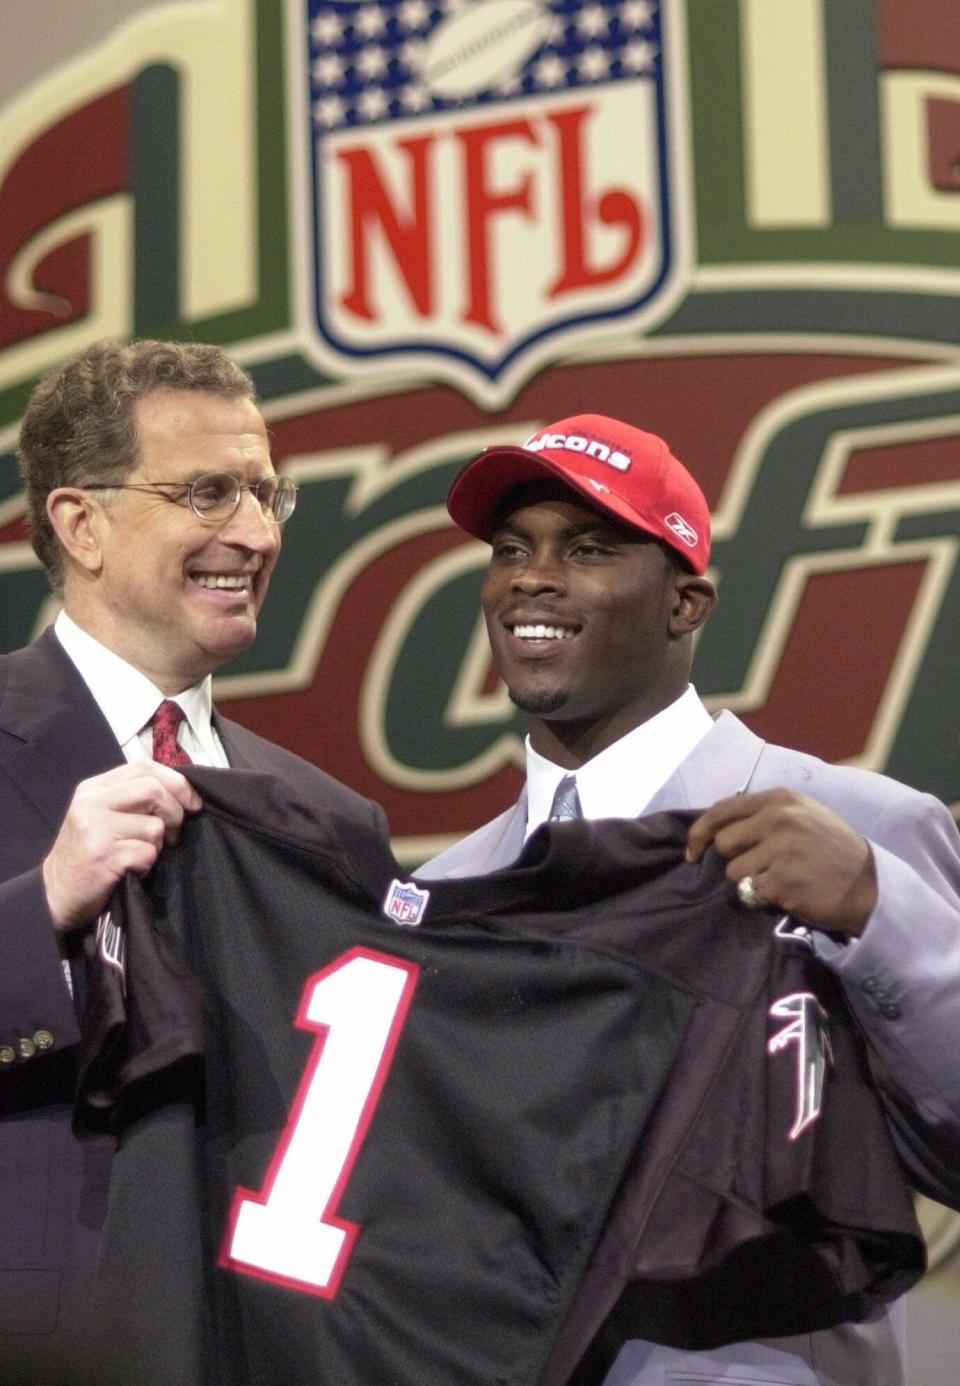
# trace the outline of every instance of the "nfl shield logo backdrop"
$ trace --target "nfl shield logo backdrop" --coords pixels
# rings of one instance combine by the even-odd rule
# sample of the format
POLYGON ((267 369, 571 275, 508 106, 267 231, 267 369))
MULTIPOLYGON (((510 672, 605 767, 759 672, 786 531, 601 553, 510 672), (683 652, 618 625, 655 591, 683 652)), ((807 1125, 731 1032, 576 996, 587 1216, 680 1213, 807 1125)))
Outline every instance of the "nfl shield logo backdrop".
POLYGON ((682 232, 678 208, 682 139, 669 98, 681 45, 674 9, 645 0, 364 0, 354 4, 307 0, 303 13, 313 194, 313 277, 319 355, 326 366, 342 374, 360 369, 445 376, 487 403, 502 400, 546 357, 577 346, 618 320, 632 330, 665 315, 679 287, 682 232))

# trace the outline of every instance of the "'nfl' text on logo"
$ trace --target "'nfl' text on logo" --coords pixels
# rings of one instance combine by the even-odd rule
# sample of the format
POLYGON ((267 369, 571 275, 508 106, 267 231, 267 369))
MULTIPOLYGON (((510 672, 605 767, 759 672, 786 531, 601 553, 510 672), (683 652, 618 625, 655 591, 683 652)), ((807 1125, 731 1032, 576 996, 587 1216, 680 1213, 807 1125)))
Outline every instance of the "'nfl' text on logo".
POLYGON ((325 364, 343 372, 364 365, 424 370, 425 364, 491 401, 558 347, 560 336, 583 335, 618 317, 634 327, 668 311, 664 291, 676 268, 672 161, 665 94, 666 7, 642 0, 371 0, 356 5, 307 0, 317 350, 325 364))
POLYGON ((421 922, 429 900, 429 890, 419 888, 408 882, 404 882, 394 879, 391 883, 383 905, 384 913, 396 923, 409 926, 415 926, 421 922))

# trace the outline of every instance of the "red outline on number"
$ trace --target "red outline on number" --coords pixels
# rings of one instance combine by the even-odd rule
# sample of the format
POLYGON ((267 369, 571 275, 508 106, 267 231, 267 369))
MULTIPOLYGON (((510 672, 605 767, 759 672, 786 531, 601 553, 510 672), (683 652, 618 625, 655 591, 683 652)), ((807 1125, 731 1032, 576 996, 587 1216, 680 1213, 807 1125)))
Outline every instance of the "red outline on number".
POLYGON ((335 1298, 360 1229, 361 1225, 333 1215, 357 1159, 385 1083, 420 973, 418 963, 357 945, 306 979, 294 1022, 299 1028, 314 1031, 317 1035, 290 1109, 287 1120, 267 1169, 259 1192, 239 1186, 234 1191, 226 1230, 217 1263, 220 1267, 326 1299, 335 1298), (233 1258, 228 1252, 241 1202, 248 1200, 263 1205, 268 1201, 278 1169, 283 1160, 324 1048, 329 1025, 311 1022, 304 1017, 315 986, 326 976, 340 970, 356 957, 364 957, 406 971, 408 975, 349 1151, 330 1197, 318 1221, 345 1231, 345 1240, 327 1286, 323 1287, 255 1267, 233 1258))

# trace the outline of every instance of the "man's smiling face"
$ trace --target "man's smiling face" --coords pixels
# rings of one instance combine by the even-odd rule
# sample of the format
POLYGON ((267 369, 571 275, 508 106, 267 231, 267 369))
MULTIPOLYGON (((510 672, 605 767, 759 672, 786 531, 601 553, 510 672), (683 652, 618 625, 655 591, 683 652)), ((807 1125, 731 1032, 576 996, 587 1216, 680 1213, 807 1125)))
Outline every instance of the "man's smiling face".
POLYGON ((657 541, 586 506, 564 486, 547 482, 525 486, 503 510, 493 536, 491 561, 483 587, 482 603, 495 664, 516 705, 528 713, 531 739, 537 750, 568 763, 587 759, 665 707, 683 692, 689 673, 689 634, 710 607, 700 610, 711 585, 683 572, 657 541), (685 591, 690 584, 698 595, 695 612, 685 591), (558 747, 573 754, 561 758, 558 747))
MULTIPOLYGON (((184 498, 179 504, 156 492, 121 491, 103 504, 97 517, 101 560, 96 578, 80 596, 86 607, 84 623, 89 632, 151 678, 165 692, 177 692, 200 679, 248 646, 256 634, 256 622, 280 548, 279 530, 250 491, 244 491, 232 517, 211 523, 194 514, 184 498)), ((273 473, 265 424, 255 405, 247 399, 232 400, 204 392, 159 390, 138 401, 135 410, 141 458, 124 483, 190 481, 203 474, 227 472, 247 485, 273 473)))

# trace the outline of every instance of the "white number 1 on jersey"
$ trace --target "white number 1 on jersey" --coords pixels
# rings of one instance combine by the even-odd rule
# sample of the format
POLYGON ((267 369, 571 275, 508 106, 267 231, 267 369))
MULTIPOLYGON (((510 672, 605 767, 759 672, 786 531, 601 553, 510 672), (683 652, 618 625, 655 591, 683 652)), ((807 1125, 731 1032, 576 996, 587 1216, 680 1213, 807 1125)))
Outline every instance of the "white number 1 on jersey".
POLYGON ((219 1258, 219 1265, 327 1298, 335 1297, 360 1227, 336 1216, 336 1210, 381 1095, 418 978, 418 965, 360 947, 348 951, 306 981, 295 1024, 318 1032, 307 1065, 259 1193, 237 1187, 233 1197, 227 1234, 219 1258))

